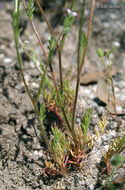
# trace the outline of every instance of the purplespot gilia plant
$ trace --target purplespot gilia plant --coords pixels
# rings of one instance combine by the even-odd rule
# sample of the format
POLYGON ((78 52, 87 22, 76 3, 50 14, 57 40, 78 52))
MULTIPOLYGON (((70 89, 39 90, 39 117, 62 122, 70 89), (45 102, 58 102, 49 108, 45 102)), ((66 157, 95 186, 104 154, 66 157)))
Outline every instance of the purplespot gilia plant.
POLYGON ((103 132, 106 126, 106 120, 104 117, 99 123, 99 130, 95 130, 95 137, 91 137, 93 136, 88 133, 88 128, 92 113, 92 109, 87 109, 83 115, 81 122, 77 127, 75 126, 76 108, 78 96, 79 87, 80 83, 80 75, 85 62, 85 58, 87 50, 91 28, 94 9, 95 4, 95 0, 92 1, 91 9, 89 19, 87 35, 83 32, 85 0, 83 2, 81 8, 79 27, 78 51, 77 56, 77 74, 76 88, 74 89, 72 88, 70 83, 68 80, 64 80, 62 70, 62 53, 66 38, 75 19, 77 15, 78 1, 72 0, 71 4, 70 9, 67 10, 67 14, 64 21, 63 29, 61 33, 59 38, 57 39, 49 22, 40 4, 39 0, 35 1, 40 11, 42 16, 48 27, 50 33, 49 48, 49 52, 48 54, 43 44, 37 31, 33 20, 34 4, 34 0, 27 0, 29 1, 22 0, 24 7, 37 39, 38 41, 44 56, 44 60, 40 60, 33 50, 32 52, 32 56, 29 52, 30 47, 23 43, 20 37, 19 20, 21 15, 20 6, 20 0, 14 0, 14 7, 13 24, 15 44, 17 53, 17 57, 23 82, 27 93, 30 98, 36 114, 36 118, 38 122, 44 139, 48 147, 49 153, 51 160, 45 160, 45 168, 41 171, 46 175, 55 175, 60 174, 64 175, 68 173, 68 168, 73 165, 79 166, 82 161, 88 155, 88 150, 92 149, 94 143, 99 137, 103 132), (21 45, 24 51, 33 62, 37 69, 40 71, 41 81, 35 98, 34 99, 27 84, 24 75, 24 71, 22 66, 22 62, 19 51, 19 44, 21 45), (47 108, 50 111, 54 111, 58 117, 61 123, 60 127, 56 123, 51 127, 53 136, 50 140, 47 136, 43 124, 43 122, 46 116, 45 112, 47 108), (58 54, 59 74, 60 83, 58 85, 55 76, 52 61, 53 55, 55 48, 58 54), (40 106, 40 111, 38 108, 38 103, 41 94, 43 97, 43 101, 40 106), (48 76, 47 69, 49 68, 51 76, 51 80, 48 76))

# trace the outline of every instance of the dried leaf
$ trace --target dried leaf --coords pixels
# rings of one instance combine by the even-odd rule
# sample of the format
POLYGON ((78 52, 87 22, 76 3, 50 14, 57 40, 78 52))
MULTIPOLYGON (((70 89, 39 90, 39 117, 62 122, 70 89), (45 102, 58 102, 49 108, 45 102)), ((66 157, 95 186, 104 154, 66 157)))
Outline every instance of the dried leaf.
MULTIPOLYGON (((82 77, 81 75, 80 84, 84 84, 82 85, 86 84, 85 85, 90 83, 97 82, 99 81, 97 80, 100 80, 102 78, 106 79, 107 78, 105 74, 105 72, 101 72, 97 71, 99 72, 87 73, 85 73, 82 77)), ((114 68, 111 72, 111 76, 113 76, 120 72, 120 73, 125 71, 124 69, 116 69, 114 68)))
MULTIPOLYGON (((112 92, 110 90, 110 94, 109 91, 108 86, 108 82, 104 79, 103 78, 99 80, 98 83, 96 92, 97 96, 101 101, 105 103, 109 112, 113 114, 115 113, 114 107, 113 102, 114 104, 114 100, 112 92)), ((115 101, 116 106, 119 106, 124 107, 125 105, 120 99, 116 98, 115 101)), ((117 114, 120 114, 120 112, 117 112, 117 114)))
MULTIPOLYGON (((100 79, 102 78, 106 78, 105 73, 103 72, 94 72, 92 73, 87 73, 82 76, 80 80, 80 84, 87 84, 91 83, 96 82, 100 79)), ((114 71, 112 71, 111 75, 115 75, 116 73, 115 69, 114 71)))

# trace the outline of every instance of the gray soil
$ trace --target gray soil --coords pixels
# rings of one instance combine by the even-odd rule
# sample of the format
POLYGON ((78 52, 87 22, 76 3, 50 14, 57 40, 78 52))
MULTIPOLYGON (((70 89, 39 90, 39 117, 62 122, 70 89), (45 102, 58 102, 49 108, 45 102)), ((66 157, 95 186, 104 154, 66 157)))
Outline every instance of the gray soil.
MULTIPOLYGON (((107 126, 104 134, 95 145, 91 153, 83 163, 82 169, 78 170, 73 169, 67 176, 45 177, 42 172, 42 168, 44 167, 44 161, 46 158, 46 150, 47 148, 42 137, 40 129, 35 117, 33 107, 26 92, 20 75, 16 54, 13 36, 12 21, 12 16, 13 2, 9 1, 5 2, 1 0, 0 5, 0 190, 30 190, 34 189, 39 190, 61 189, 84 190, 84 189, 93 190, 99 187, 107 178, 106 167, 102 158, 102 154, 107 146, 112 142, 115 137, 125 134, 125 106, 119 108, 123 114, 119 115, 120 125, 119 129, 115 119, 107 111, 104 103, 99 100, 96 94, 97 81, 84 85, 80 85, 79 98, 78 102, 76 123, 80 123, 80 117, 85 107, 92 107, 94 111, 90 124, 90 130, 93 131, 94 127, 98 125, 98 122, 104 115, 107 119, 107 126)), ((124 76, 125 67, 125 1, 121 1, 118 7, 112 8, 96 7, 93 20, 93 26, 89 46, 89 50, 87 54, 86 61, 82 74, 103 71, 102 66, 99 59, 96 54, 96 49, 100 47, 104 49, 114 49, 114 45, 118 45, 117 50, 115 50, 112 57, 113 67, 120 70, 113 76, 116 92, 116 97, 125 103, 125 74, 124 76)), ((63 69, 64 73, 72 68, 71 74, 74 79, 72 83, 73 87, 75 85, 76 65, 77 39, 78 23, 76 21, 65 43, 63 54, 63 69)), ((23 64, 25 71, 25 77, 32 94, 35 95, 40 79, 39 72, 34 68, 32 63, 25 55, 21 49, 23 64)), ((43 57, 40 48, 30 25, 23 9, 22 11, 21 26, 25 28, 21 36, 22 40, 28 40, 31 46, 40 57, 43 57)), ((46 49, 48 45, 49 33, 46 24, 40 20, 36 15, 34 21, 46 49)), ((54 18, 57 17, 49 11, 51 20, 56 34, 58 35, 62 29, 62 25, 55 26, 54 18)), ((55 70, 55 74, 58 80, 57 58, 56 53, 52 64, 55 70)), ((117 179, 119 175, 125 176, 125 172, 124 168, 120 168, 115 176, 117 179)), ((50 123, 54 120, 54 116, 49 115, 45 123, 50 123)), ((89 10, 89 3, 86 12, 86 20, 88 20, 89 10)), ((85 21, 85 31, 87 24, 85 21)), ((49 131, 49 127, 45 130, 49 131)), ((111 1, 112 3, 117 1, 111 1)))

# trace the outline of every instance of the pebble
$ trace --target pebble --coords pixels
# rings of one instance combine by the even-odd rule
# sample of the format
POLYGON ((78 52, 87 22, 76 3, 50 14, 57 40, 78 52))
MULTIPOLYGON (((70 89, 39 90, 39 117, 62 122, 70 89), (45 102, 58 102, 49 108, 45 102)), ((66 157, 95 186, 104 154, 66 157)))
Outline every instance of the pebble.
POLYGON ((3 59, 4 58, 4 54, 0 54, 0 59, 3 59))
POLYGON ((29 63, 31 67, 32 68, 36 67, 35 66, 33 62, 32 61, 29 63))
POLYGON ((104 107, 100 106, 98 108, 98 112, 99 114, 103 114, 104 111, 104 107))
POLYGON ((81 122, 81 119, 80 118, 76 118, 76 122, 79 123, 81 122))
POLYGON ((92 184, 88 187, 90 190, 94 190, 94 185, 92 184))
POLYGON ((39 152, 39 157, 43 157, 43 151, 41 149, 39 152))
POLYGON ((39 88, 39 84, 38 84, 34 82, 32 82, 31 85, 32 88, 39 88))
POLYGON ((81 185, 84 186, 85 185, 85 181, 81 181, 81 185))
POLYGON ((120 43, 118 41, 114 41, 113 44, 115 47, 120 47, 120 43))
POLYGON ((110 24, 109 26, 109 23, 104 23, 104 27, 107 28, 109 28, 110 24))
POLYGON ((116 122, 112 124, 111 128, 114 129, 112 128, 117 128, 117 123, 116 122))
POLYGON ((39 154, 40 153, 36 150, 33 152, 35 153, 33 154, 38 156, 39 154))
POLYGON ((27 84, 29 84, 29 80, 30 78, 28 74, 25 75, 25 80, 27 84))
POLYGON ((116 112, 117 112, 121 113, 122 111, 122 107, 117 105, 116 108, 116 112))
POLYGON ((107 153, 109 146, 110 145, 105 145, 104 148, 106 151, 107 153))
POLYGON ((13 62, 12 61, 12 59, 10 58, 5 58, 4 61, 6 64, 9 63, 13 62))

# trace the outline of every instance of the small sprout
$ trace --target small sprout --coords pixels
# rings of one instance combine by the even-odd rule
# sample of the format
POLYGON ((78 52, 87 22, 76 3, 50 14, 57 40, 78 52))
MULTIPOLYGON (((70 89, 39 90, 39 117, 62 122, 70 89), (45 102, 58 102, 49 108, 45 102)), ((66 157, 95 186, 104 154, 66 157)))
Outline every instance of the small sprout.
POLYGON ((121 153, 125 148, 125 135, 124 135, 120 138, 119 136, 116 140, 115 138, 114 141, 109 147, 107 152, 105 151, 103 155, 103 158, 105 162, 107 167, 107 171, 110 176, 112 169, 111 164, 110 162, 114 155, 117 154, 121 153))
POLYGON ((99 123, 98 129, 99 127, 100 131, 97 129, 95 129, 96 140, 100 138, 100 136, 102 136, 106 127, 106 118, 102 118, 102 119, 99 123))
POLYGON ((101 48, 98 48, 96 51, 98 56, 101 58, 102 58, 104 54, 101 48))

